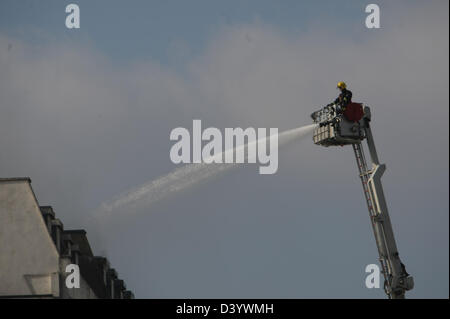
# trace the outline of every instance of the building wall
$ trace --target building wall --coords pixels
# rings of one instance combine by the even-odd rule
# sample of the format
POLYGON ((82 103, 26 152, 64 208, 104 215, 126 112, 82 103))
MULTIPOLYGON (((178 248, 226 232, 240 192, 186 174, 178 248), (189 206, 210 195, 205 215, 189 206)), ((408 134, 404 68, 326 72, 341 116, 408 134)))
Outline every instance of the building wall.
POLYGON ((0 179, 0 296, 19 296, 40 295, 59 296, 59 255, 49 235, 45 224, 42 218, 39 206, 31 187, 29 179, 0 179))
POLYGON ((132 292, 126 289, 125 283, 121 280, 106 258, 99 256, 94 257, 84 230, 64 230, 64 226, 60 220, 56 218, 52 206, 40 206, 33 192, 30 178, 0 178, 0 297, 19 298, 61 298, 82 299, 103 298, 131 299, 135 297, 132 292), (77 264, 79 271, 80 287, 68 288, 66 284, 66 278, 73 273, 65 271, 68 264, 77 264))

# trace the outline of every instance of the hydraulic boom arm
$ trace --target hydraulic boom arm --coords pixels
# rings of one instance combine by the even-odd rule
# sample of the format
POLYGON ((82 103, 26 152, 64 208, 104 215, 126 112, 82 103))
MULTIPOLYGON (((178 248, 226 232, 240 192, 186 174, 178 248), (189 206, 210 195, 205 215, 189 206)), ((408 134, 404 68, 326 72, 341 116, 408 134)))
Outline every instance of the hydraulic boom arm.
POLYGON ((399 256, 384 194, 381 182, 381 178, 386 168, 385 164, 380 164, 378 158, 368 119, 365 128, 367 142, 372 164, 372 169, 368 168, 361 143, 352 144, 354 150, 357 163, 372 226, 379 254, 379 259, 385 280, 384 288, 386 293, 390 299, 403 299, 405 296, 405 291, 412 289, 414 285, 413 279, 406 271, 405 267, 401 261, 399 256))
POLYGON ((342 113, 335 107, 328 106, 312 114, 313 121, 318 124, 314 132, 313 140, 315 144, 327 147, 341 145, 352 145, 355 155, 366 201, 379 255, 379 259, 385 280, 384 287, 386 293, 390 299, 401 299, 405 297, 405 292, 413 288, 414 284, 413 278, 407 273, 404 265, 400 260, 381 182, 381 178, 386 168, 385 164, 380 164, 376 150, 370 126, 371 116, 369 107, 364 107, 358 103, 350 103, 342 113), (363 139, 366 139, 371 161, 371 168, 367 164, 362 145, 363 139))

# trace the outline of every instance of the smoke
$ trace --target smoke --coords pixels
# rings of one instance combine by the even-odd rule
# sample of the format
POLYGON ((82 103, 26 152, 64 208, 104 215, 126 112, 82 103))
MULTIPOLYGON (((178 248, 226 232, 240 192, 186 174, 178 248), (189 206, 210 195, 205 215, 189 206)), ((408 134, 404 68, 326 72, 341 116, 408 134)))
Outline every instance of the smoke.
MULTIPOLYGON (((243 164, 235 163, 218 164, 216 163, 202 163, 198 164, 191 164, 178 168, 166 175, 123 193, 109 201, 103 202, 93 215, 99 218, 110 217, 120 211, 129 211, 141 208, 148 208, 160 201, 172 197, 181 192, 203 183, 208 182, 217 177, 234 168, 241 167, 243 164)), ((311 124, 298 128, 285 131, 276 135, 261 138, 243 145, 232 148, 213 156, 222 158, 231 152, 237 153, 246 149, 252 144, 261 143, 266 143, 268 139, 273 139, 278 138, 278 145, 283 146, 287 145, 294 141, 306 136, 313 131, 315 124, 311 124)), ((245 152, 247 160, 248 153, 245 152)))

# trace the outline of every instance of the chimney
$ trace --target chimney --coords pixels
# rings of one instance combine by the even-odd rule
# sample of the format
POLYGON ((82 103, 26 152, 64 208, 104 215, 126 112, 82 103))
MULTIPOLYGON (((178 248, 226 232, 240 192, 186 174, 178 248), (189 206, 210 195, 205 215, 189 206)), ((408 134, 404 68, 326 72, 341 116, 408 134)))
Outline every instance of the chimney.
POLYGON ((49 234, 51 234, 52 230, 52 220, 56 219, 55 218, 55 214, 52 207, 50 206, 40 206, 41 213, 43 217, 45 223, 47 227, 49 234))
POLYGON ((58 251, 61 255, 61 246, 63 228, 63 224, 60 220, 56 218, 57 219, 52 220, 51 225, 52 223, 52 232, 51 232, 53 240, 58 251))
POLYGON ((103 280, 103 284, 106 288, 107 284, 107 279, 108 271, 110 267, 109 261, 104 257, 99 256, 95 256, 94 259, 97 260, 98 263, 100 268, 101 268, 101 272, 103 280))
POLYGON ((116 279, 114 282, 114 299, 123 299, 123 293, 126 289, 126 286, 123 280, 119 279, 116 279))
POLYGON ((126 290, 123 294, 123 299, 133 299, 135 298, 133 293, 129 290, 126 290))
POLYGON ((79 260, 80 252, 79 245, 77 244, 73 244, 71 248, 71 259, 73 263, 79 265, 79 260))
POLYGON ((114 268, 110 268, 107 272, 107 283, 108 297, 112 299, 114 299, 115 293, 115 289, 114 282, 117 278, 117 273, 114 268))
POLYGON ((64 232, 62 235, 62 249, 61 256, 67 257, 71 258, 72 254, 72 249, 73 243, 71 235, 64 232))

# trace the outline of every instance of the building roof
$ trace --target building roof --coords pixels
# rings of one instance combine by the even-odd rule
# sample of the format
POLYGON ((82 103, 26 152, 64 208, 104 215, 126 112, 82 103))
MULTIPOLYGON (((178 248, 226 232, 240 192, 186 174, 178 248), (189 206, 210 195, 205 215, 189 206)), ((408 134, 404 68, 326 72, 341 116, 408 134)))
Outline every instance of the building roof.
MULTIPOLYGON (((134 294, 130 291, 126 289, 125 283, 118 277, 117 273, 114 269, 110 268, 110 264, 107 258, 94 255, 88 239, 86 231, 83 229, 65 230, 62 222, 58 219, 52 206, 41 206, 38 202, 31 186, 31 179, 28 177, 13 177, 11 178, 0 178, 0 183, 2 187, 10 188, 18 192, 17 195, 31 194, 32 198, 28 199, 34 203, 29 206, 34 209, 33 213, 28 213, 25 215, 34 223, 39 222, 39 217, 44 220, 40 227, 32 227, 39 234, 45 233, 45 237, 35 241, 35 243, 46 243, 46 239, 49 245, 56 258, 80 265, 81 276, 97 298, 134 298, 134 294), (33 220, 28 217, 38 217, 33 220), (35 211, 41 216, 36 216, 35 211), (38 209, 36 210, 36 205, 37 203, 38 209)), ((16 196, 16 202, 23 200, 20 196, 16 196)), ((60 261, 56 260, 56 265, 60 266, 60 261)), ((19 207, 18 211, 22 213, 23 209, 19 207)), ((51 274, 55 273, 55 269, 51 269, 51 274)), ((67 294, 71 298, 75 295, 67 294)), ((65 296, 63 291, 60 296, 65 296)), ((5 209, 0 212, 8 212, 5 209)), ((37 247, 41 247, 44 245, 40 244, 37 247)), ((23 253, 27 256, 26 252, 23 253)))
POLYGON ((55 213, 52 207, 50 206, 40 206, 41 214, 42 212, 43 216, 49 215, 53 217, 54 219, 55 217, 55 213))
POLYGON ((80 251, 81 254, 86 256, 93 257, 93 253, 86 235, 86 231, 82 229, 78 229, 76 230, 64 230, 64 234, 69 234, 74 244, 78 244, 80 251))
POLYGON ((26 181, 30 183, 31 183, 31 179, 28 177, 15 177, 11 178, 0 178, 0 182, 5 182, 22 181, 26 181))

